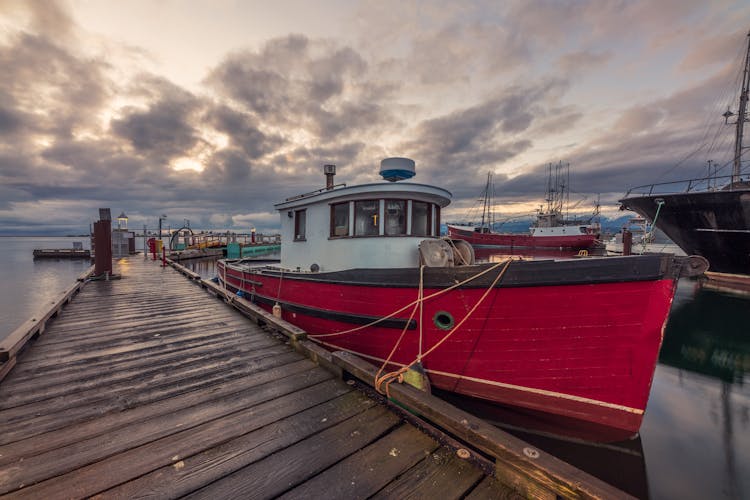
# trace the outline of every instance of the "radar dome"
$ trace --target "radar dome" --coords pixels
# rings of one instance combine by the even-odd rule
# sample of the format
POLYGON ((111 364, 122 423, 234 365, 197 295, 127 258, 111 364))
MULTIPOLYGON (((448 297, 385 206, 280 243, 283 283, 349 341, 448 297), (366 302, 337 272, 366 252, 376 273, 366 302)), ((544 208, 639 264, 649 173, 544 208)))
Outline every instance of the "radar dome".
POLYGON ((415 163, 412 159, 397 157, 383 159, 381 162, 380 175, 386 180, 393 182, 408 179, 415 175, 415 163))

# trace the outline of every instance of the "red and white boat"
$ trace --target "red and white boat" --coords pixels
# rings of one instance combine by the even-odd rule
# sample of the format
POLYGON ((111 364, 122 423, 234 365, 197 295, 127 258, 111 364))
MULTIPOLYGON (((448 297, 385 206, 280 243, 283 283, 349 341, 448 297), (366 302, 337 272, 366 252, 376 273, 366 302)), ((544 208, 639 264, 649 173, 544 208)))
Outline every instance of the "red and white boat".
POLYGON ((592 224, 561 224, 545 226, 535 225, 530 227, 529 233, 502 233, 494 232, 487 228, 468 226, 448 225, 448 234, 450 238, 463 240, 476 247, 509 247, 514 249, 541 248, 569 249, 574 250, 591 249, 600 245, 600 235, 599 228, 592 224))
POLYGON ((561 162, 553 168, 550 164, 546 198, 547 206, 539 209, 535 220, 531 225, 528 233, 515 233, 497 232, 493 229, 495 225, 492 178, 491 172, 488 176, 486 186, 481 201, 483 202, 481 220, 478 224, 467 226, 448 224, 448 233, 450 238, 463 240, 478 248, 487 247, 508 247, 512 249, 527 249, 548 248, 574 250, 591 249, 601 245, 600 238, 601 229, 599 224, 591 221, 575 220, 566 219, 563 215, 563 207, 568 197, 569 165, 565 165, 565 172, 561 162))
MULTIPOLYGON (((592 430, 617 430, 627 437, 638 430, 645 410, 663 332, 679 275, 696 267, 696 262, 667 255, 652 255, 564 260, 521 260, 475 264, 471 247, 463 242, 440 239, 440 210, 450 203, 451 193, 439 187, 403 182, 383 182, 354 186, 333 186, 334 166, 326 166, 327 188, 290 198, 274 206, 280 213, 282 240, 280 265, 256 267, 249 261, 220 261, 217 268, 223 285, 270 311, 280 308, 281 317, 307 331, 309 338, 330 349, 349 351, 379 364, 387 363, 389 370, 420 364, 434 388, 546 413, 592 430)), ((391 157, 381 162, 381 173, 388 180, 401 180, 414 175, 414 161, 391 157)))

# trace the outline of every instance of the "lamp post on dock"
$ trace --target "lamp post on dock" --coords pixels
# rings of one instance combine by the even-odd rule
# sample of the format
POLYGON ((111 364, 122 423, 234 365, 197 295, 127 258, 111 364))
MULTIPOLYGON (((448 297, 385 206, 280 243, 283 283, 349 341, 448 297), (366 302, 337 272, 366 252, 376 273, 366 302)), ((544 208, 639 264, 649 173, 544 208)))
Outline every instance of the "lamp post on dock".
POLYGON ((162 214, 159 218, 158 226, 159 230, 159 238, 160 242, 162 238, 162 221, 168 218, 166 214, 162 214))

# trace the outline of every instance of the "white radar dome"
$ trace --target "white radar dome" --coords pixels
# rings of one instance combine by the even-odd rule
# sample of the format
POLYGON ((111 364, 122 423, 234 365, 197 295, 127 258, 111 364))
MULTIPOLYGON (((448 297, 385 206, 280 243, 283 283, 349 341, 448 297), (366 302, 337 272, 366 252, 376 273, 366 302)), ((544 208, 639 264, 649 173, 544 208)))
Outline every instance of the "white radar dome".
POLYGON ((380 168, 380 175, 386 180, 393 182, 408 179, 415 175, 415 161, 408 158, 394 157, 381 160, 380 168))

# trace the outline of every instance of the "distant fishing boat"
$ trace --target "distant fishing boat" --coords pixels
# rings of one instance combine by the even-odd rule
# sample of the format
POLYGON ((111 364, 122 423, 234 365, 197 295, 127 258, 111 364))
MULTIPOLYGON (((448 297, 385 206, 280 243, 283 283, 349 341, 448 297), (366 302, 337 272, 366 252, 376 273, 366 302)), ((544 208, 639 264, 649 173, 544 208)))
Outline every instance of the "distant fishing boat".
MULTIPOLYGON (((747 112, 750 63, 750 32, 743 72, 743 79, 735 125, 735 139, 732 176, 710 176, 675 182, 648 185, 631 188, 620 202, 623 209, 633 210, 649 220, 660 229, 686 253, 700 255, 708 259, 711 272, 731 274, 750 275, 750 179, 747 172, 743 172, 742 157, 747 148, 743 146, 744 125, 747 120, 747 112)), ((734 114, 728 110, 723 114, 727 123, 734 114)))
POLYGON ((495 263, 476 264, 471 246, 461 240, 440 239, 440 212, 450 203, 451 193, 439 187, 398 181, 414 176, 414 161, 400 157, 382 160, 380 173, 388 181, 354 186, 334 185, 335 166, 325 165, 326 188, 292 197, 276 205, 281 221, 281 260, 278 266, 262 266, 241 260, 222 260, 216 263, 220 284, 306 331, 308 338, 329 349, 349 351, 381 365, 381 389, 409 369, 424 374, 433 388, 539 411, 591 429, 613 429, 626 436, 636 433, 642 421, 666 321, 679 276, 700 271, 701 261, 667 255, 657 255, 567 260, 506 260, 495 263))
POLYGON ((553 182, 552 166, 549 167, 549 177, 546 196, 547 206, 539 209, 535 220, 530 227, 528 233, 495 232, 494 207, 492 181, 491 173, 489 172, 483 198, 483 206, 481 220, 477 225, 465 226, 451 224, 447 225, 449 237, 466 241, 475 247, 507 247, 523 249, 548 248, 580 250, 594 248, 600 244, 600 225, 590 220, 573 220, 564 218, 563 209, 569 195, 569 185, 562 174, 562 163, 556 166, 553 182))

